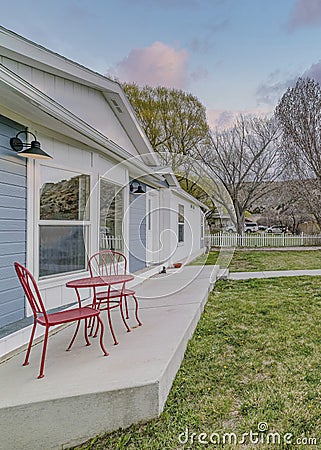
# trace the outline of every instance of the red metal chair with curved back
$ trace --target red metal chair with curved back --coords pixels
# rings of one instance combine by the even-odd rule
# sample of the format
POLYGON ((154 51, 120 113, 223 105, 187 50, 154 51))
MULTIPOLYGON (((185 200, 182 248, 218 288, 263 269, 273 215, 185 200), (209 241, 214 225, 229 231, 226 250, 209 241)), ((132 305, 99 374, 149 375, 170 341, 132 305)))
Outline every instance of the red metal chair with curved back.
MULTIPOLYGON (((126 289, 125 283, 122 283, 121 289, 108 288, 108 290, 98 291, 94 288, 94 302, 99 310, 107 310, 108 321, 115 345, 118 344, 114 331, 111 319, 111 310, 119 307, 122 320, 128 332, 131 331, 125 319, 123 311, 123 303, 125 304, 126 318, 129 319, 127 297, 133 297, 135 304, 135 316, 138 326, 141 326, 142 324, 138 317, 138 302, 134 290, 126 289)), ((94 254, 88 259, 88 267, 92 277, 97 276, 124 275, 127 274, 127 258, 122 253, 111 250, 102 250, 94 254)))
POLYGON ((19 280, 33 312, 34 322, 24 363, 23 364, 24 366, 29 364, 29 358, 37 324, 39 324, 45 327, 45 333, 40 368, 40 372, 38 378, 44 378, 44 369, 49 330, 50 327, 71 322, 78 322, 77 326, 71 341, 67 349, 68 352, 71 348, 78 332, 81 320, 85 320, 85 334, 86 346, 90 345, 87 333, 87 319, 96 318, 101 328, 100 339, 100 346, 105 356, 108 355, 103 343, 104 326, 99 315, 100 314, 99 310, 87 306, 70 309, 54 313, 47 313, 36 282, 33 276, 24 266, 15 261, 14 266, 19 280))

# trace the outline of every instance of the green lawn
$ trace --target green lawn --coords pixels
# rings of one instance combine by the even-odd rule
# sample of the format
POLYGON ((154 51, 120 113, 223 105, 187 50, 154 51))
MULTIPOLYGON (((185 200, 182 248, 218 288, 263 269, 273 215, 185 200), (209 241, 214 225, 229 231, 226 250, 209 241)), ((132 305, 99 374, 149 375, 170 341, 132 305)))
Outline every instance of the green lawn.
MULTIPOLYGON (((278 270, 288 270, 311 269, 321 269, 321 250, 302 250, 298 251, 292 250, 282 251, 272 250, 268 251, 254 250, 235 250, 231 263, 228 266, 231 272, 278 270)), ((219 255, 219 251, 214 251, 197 259, 193 264, 215 264, 219 255)))
POLYGON ((193 337, 189 342, 184 360, 175 380, 161 417, 146 424, 135 425, 126 430, 121 430, 86 443, 77 449, 99 449, 164 450, 217 448, 232 449, 298 449, 321 448, 321 277, 294 277, 290 278, 261 279, 242 281, 219 281, 210 297, 193 337), (250 445, 248 436, 244 437, 247 445, 221 445, 199 443, 197 439, 209 440, 212 433, 214 442, 223 438, 223 433, 234 433, 239 443, 243 433, 258 433, 258 426, 263 427, 262 423, 267 425, 268 431, 259 433, 261 444, 250 445), (293 445, 297 439, 317 439, 318 445, 293 445), (266 433, 279 433, 281 445, 267 444, 267 439, 279 439, 266 433), (179 435, 184 443, 187 430, 189 443, 180 444, 179 435), (292 433, 285 437, 288 445, 283 445, 284 433, 292 433))

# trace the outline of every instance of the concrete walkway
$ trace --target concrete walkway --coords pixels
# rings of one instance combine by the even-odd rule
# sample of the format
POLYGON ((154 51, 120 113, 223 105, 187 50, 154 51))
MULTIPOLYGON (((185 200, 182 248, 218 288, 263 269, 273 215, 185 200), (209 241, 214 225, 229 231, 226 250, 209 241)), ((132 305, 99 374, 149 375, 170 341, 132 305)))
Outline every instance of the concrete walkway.
POLYGON ((118 311, 113 312, 114 326, 120 343, 114 347, 107 325, 105 332, 105 344, 110 355, 106 358, 102 354, 96 338, 90 347, 84 346, 84 335, 80 332, 70 353, 64 351, 73 333, 74 325, 68 327, 51 336, 49 340, 44 379, 37 380, 42 345, 35 345, 31 351, 30 365, 22 367, 25 352, 18 354, 0 365, 0 447, 9 450, 37 450, 62 449, 82 442, 96 435, 157 417, 163 409, 174 378, 183 358, 187 343, 196 327, 209 293, 217 276, 218 266, 189 266, 176 270, 168 270, 167 274, 159 274, 137 286, 136 291, 140 301, 140 317, 143 323, 143 327, 134 327, 128 334, 120 320, 118 311))
POLYGON ((230 272, 226 275, 228 280, 242 280, 258 278, 266 278, 281 277, 304 276, 321 276, 321 269, 316 269, 314 270, 298 270, 276 271, 272 271, 250 272, 230 272))

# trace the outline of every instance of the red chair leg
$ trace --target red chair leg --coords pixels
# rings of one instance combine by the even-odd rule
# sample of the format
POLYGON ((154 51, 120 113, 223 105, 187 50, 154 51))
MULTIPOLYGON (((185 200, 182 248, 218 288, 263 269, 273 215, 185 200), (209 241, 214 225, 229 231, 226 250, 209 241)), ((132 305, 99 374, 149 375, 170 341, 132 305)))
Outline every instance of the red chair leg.
MULTIPOLYGON (((97 319, 96 329, 94 334, 93 335, 94 338, 96 338, 98 334, 99 328, 99 322, 97 319)), ((95 319, 96 321, 96 318, 95 319)))
POLYGON ((127 300, 127 296, 124 297, 125 301, 125 307, 126 315, 126 319, 129 319, 128 305, 127 300))
POLYGON ((86 317, 85 322, 85 334, 86 346, 90 346, 91 344, 88 338, 88 320, 86 317))
POLYGON ((95 323, 95 319, 94 317, 90 319, 91 323, 89 326, 90 328, 89 336, 92 336, 93 335, 93 331, 95 323))
MULTIPOLYGON (((94 332, 94 336, 93 336, 93 332, 96 318, 94 317, 92 318, 90 318, 90 331, 89 336, 90 336, 97 337, 98 329, 98 325, 97 323, 95 334, 94 332)), ((102 302, 101 302, 100 300, 97 304, 95 301, 95 304, 91 306, 94 307, 99 310, 102 302)))
POLYGON ((107 309, 107 313, 108 321, 111 333, 114 341, 114 345, 117 345, 118 343, 118 342, 115 335, 112 324, 111 317, 111 312, 109 306, 107 309))
POLYGON ((100 317, 98 315, 97 319, 97 323, 98 322, 101 328, 100 339, 100 345, 102 350, 104 354, 104 356, 108 356, 108 352, 106 350, 104 346, 103 340, 104 330, 104 326, 102 321, 100 317))
POLYGON ((74 342, 79 330, 80 324, 80 320, 78 320, 77 324, 76 329, 69 345, 67 349, 66 350, 66 351, 70 351, 71 348, 74 342))
POLYGON ((39 379, 43 378, 44 376, 44 369, 45 361, 47 346, 48 341, 49 327, 46 326, 45 335, 43 345, 42 355, 41 359, 40 372, 38 378, 39 379))
POLYGON ((122 319, 125 326, 127 330, 127 332, 130 332, 131 330, 128 325, 125 319, 123 311, 123 298, 126 298, 122 296, 121 298, 120 296, 120 310, 122 319))
POLYGON ((23 365, 24 366, 28 365, 29 363, 29 358, 32 345, 34 337, 36 326, 36 322, 34 322, 30 338, 26 354, 25 359, 23 365))
POLYGON ((135 315, 137 322, 139 326, 142 326, 142 324, 138 317, 138 303, 137 299, 135 295, 132 295, 133 298, 135 302, 135 315))

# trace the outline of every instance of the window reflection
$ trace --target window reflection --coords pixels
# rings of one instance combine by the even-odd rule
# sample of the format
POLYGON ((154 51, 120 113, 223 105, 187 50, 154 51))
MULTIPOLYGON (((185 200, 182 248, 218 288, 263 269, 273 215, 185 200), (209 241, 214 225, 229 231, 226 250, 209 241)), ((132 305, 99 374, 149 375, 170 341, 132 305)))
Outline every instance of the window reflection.
POLYGON ((110 249, 122 251, 123 249, 122 227, 123 215, 123 189, 115 184, 102 178, 100 181, 100 237, 101 235, 100 244, 100 249, 110 249))
POLYGON ((44 166, 41 171, 40 206, 40 220, 89 220, 89 206, 88 202, 90 190, 90 179, 89 175, 77 174, 63 170, 44 166))
POLYGON ((65 226, 55 226, 45 225, 40 227, 40 240, 39 263, 39 277, 75 271, 84 269, 86 266, 86 252, 85 245, 86 237, 83 235, 86 234, 86 228, 81 225, 65 226))

